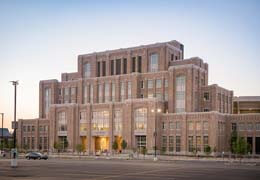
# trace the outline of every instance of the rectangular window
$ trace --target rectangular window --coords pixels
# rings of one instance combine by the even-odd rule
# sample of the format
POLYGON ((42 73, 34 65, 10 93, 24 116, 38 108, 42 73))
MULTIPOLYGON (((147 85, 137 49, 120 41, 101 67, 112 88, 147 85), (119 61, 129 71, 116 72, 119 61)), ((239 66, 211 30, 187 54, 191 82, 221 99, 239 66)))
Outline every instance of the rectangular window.
POLYGON ((204 130, 208 130, 208 123, 209 122, 205 121, 203 123, 203 128, 204 130))
POLYGON ((204 92, 204 101, 208 101, 209 99, 209 92, 204 92))
POLYGON ((231 125, 232 131, 236 131, 237 129, 237 124, 236 123, 232 123, 231 125))
POLYGON ((111 59, 110 64, 111 75, 114 75, 114 60, 112 60, 111 59))
POLYGON ((162 136, 162 151, 165 152, 166 152, 167 148, 167 136, 162 136))
POLYGON ((188 122, 188 130, 192 131, 193 129, 193 122, 188 122))
POLYGON ((185 76, 180 76, 176 78, 176 113, 185 112, 185 91, 186 93, 185 88, 185 78, 186 80, 185 76))
POLYGON ((156 79, 156 88, 161 88, 162 84, 162 83, 161 79, 156 79))
POLYGON ((27 132, 30 132, 30 126, 27 126, 27 132))
POLYGON ((49 111, 49 109, 51 102, 51 88, 45 88, 45 90, 44 94, 45 92, 44 96, 45 94, 44 101, 44 112, 46 116, 49 111))
POLYGON ((156 92, 156 94, 155 95, 158 100, 162 100, 162 94, 160 92, 156 92))
POLYGON ((180 152, 181 150, 181 136, 176 136, 176 152, 180 152))
POLYGON ((116 62, 116 75, 122 74, 121 73, 121 59, 117 59, 116 62))
POLYGON ((93 130, 101 131, 106 130, 110 129, 109 128, 109 112, 107 111, 94 111, 93 114, 92 122, 92 126, 93 130))
POLYGON ((174 130, 174 122, 171 121, 169 124, 170 130, 174 130))
POLYGON ((181 123, 182 122, 178 121, 176 123, 176 130, 180 130, 181 128, 181 123))
POLYGON ((93 103, 93 86, 94 85, 90 84, 90 94, 89 95, 90 103, 93 103))
POLYGON ((47 147, 48 144, 47 137, 44 137, 44 146, 43 147, 45 150, 48 149, 48 145, 47 147))
POLYGON ((127 59, 125 57, 123 60, 123 74, 127 74, 127 59))
POLYGON ((206 152, 205 148, 206 149, 208 145, 208 136, 203 136, 203 142, 204 148, 204 152, 206 152))
POLYGON ((171 54, 171 61, 175 60, 174 59, 174 54, 171 54))
POLYGON ((121 82, 120 85, 120 101, 124 101, 125 99, 125 86, 124 82, 121 82))
POLYGON ((138 56, 138 72, 141 73, 142 71, 142 57, 140 56, 138 56))
POLYGON ((97 62, 97 77, 100 77, 100 72, 101 72, 100 68, 101 68, 100 62, 97 62))
POLYGON ((164 81, 164 87, 167 88, 168 88, 168 80, 166 78, 164 81))
POLYGON ((122 111, 120 110, 115 110, 114 117, 114 130, 117 132, 121 132, 122 130, 122 111))
POLYGON ((146 147, 146 136, 136 136, 136 145, 139 150, 140 150, 144 147, 146 147))
POLYGON ((131 94, 132 90, 131 82, 128 82, 128 99, 131 99, 132 92, 131 94))
POLYGON ((36 131, 35 130, 35 126, 32 126, 32 132, 36 131))
POLYGON ((90 63, 85 63, 83 67, 83 70, 84 74, 83 74, 85 78, 87 78, 91 76, 91 70, 90 63))
POLYGON ((256 123, 256 130, 259 131, 260 129, 260 123, 256 123))
POLYGON ((193 136, 188 136, 188 150, 189 152, 193 152, 193 136))
POLYGON ((153 87, 153 79, 152 81, 151 79, 147 81, 148 85, 148 89, 152 89, 153 87))
POLYGON ((31 149, 31 144, 30 137, 27 137, 27 148, 30 149, 31 149))
POLYGON ((142 79, 140 82, 140 88, 143 89, 144 89, 144 81, 142 79))
POLYGON ((106 76, 106 61, 102 61, 102 76, 106 76))
POLYGON ((201 136, 196 136, 196 151, 199 152, 201 151, 201 136))
POLYGON ((155 95, 151 92, 148 92, 148 98, 153 98, 154 96, 155 95))
POLYGON ((140 109, 136 109, 134 112, 135 128, 135 130, 146 130, 147 126, 147 109, 145 108, 139 108, 140 109))
POLYGON ((31 145, 31 149, 34 149, 35 147, 35 138, 33 137, 31 138, 32 142, 31 145))
POLYGON ((162 122, 162 129, 165 130, 166 130, 166 123, 164 122, 162 122))
POLYGON ((83 100, 84 102, 82 103, 86 104, 88 101, 88 86, 86 85, 84 86, 83 87, 83 100))
POLYGON ((245 129, 245 124, 243 123, 239 123, 239 131, 244 131, 245 129))
MULTIPOLYGON (((66 116, 65 112, 59 112, 58 115, 58 130, 61 131, 67 131, 67 123, 66 116)), ((41 126, 40 126, 41 128, 43 127, 41 126)))
POLYGON ((150 69, 149 67, 150 72, 157 72, 158 70, 158 54, 152 54, 150 57, 150 69))
POLYGON ((112 88, 111 86, 112 90, 112 97, 111 98, 114 103, 115 99, 115 84, 116 83, 112 82, 112 88))
POLYGON ((173 152, 174 150, 174 136, 169 136, 169 152, 173 152))
POLYGON ((248 123, 247 125, 247 129, 248 131, 252 131, 253 129, 253 124, 252 123, 248 123))
POLYGON ((76 95, 76 87, 71 87, 71 95, 76 95))
POLYGON ((132 57, 132 72, 135 72, 135 65, 136 67, 135 62, 136 58, 134 57, 132 57))
POLYGON ((109 83, 105 83, 105 102, 109 102, 110 100, 110 88, 109 83))
POLYGON ((199 131, 201 130, 201 122, 196 122, 196 130, 199 131))
POLYGON ((165 89, 164 92, 164 100, 167 101, 168 101, 168 89, 165 89))
POLYGON ((102 84, 98 84, 98 102, 101 103, 103 102, 103 93, 102 84))

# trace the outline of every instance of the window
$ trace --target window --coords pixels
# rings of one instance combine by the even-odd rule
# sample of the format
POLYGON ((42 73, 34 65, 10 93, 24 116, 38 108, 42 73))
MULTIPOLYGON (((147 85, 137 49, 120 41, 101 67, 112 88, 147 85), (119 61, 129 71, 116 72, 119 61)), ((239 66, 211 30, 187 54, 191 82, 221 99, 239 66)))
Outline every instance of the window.
POLYGON ((204 112, 209 112, 209 109, 208 108, 204 108, 204 112))
POLYGON ((137 58, 133 57, 132 58, 132 72, 135 72, 135 65, 136 67, 135 63, 135 59, 137 58))
POLYGON ((85 74, 83 74, 85 78, 86 78, 90 77, 91 73, 90 63, 85 63, 83 67, 83 73, 85 74))
POLYGON ((121 59, 117 59, 116 62, 116 75, 122 74, 121 73, 121 59))
POLYGON ((204 130, 208 130, 208 123, 209 122, 205 121, 203 123, 203 128, 204 130))
POLYGON ((48 143, 47 137, 44 137, 44 143, 43 147, 45 150, 49 148, 48 147, 47 145, 48 145, 47 141, 48 143))
POLYGON ((115 100, 115 83, 112 83, 112 88, 111 86, 112 90, 112 98, 111 96, 113 103, 115 100))
POLYGON ((143 89, 144 89, 145 85, 144 86, 144 81, 142 81, 144 80, 140 81, 140 88, 143 89))
POLYGON ((196 130, 199 131, 201 130, 201 122, 196 122, 196 130))
POLYGON ((248 123, 247 125, 247 129, 248 131, 252 131, 253 129, 253 124, 252 123, 248 123))
POLYGON ((185 76, 180 76, 176 78, 176 113, 185 112, 185 76))
POLYGON ((94 85, 90 84, 90 94, 89 95, 90 103, 93 103, 93 86, 94 85))
POLYGON ((76 95, 76 87, 72 87, 71 90, 71 95, 76 95))
POLYGON ((193 122, 188 122, 188 130, 193 130, 193 122))
POLYGON ((69 92, 70 88, 68 87, 67 87, 63 90, 65 90, 65 96, 69 96, 69 92))
POLYGON ((100 62, 97 62, 97 77, 100 77, 100 69, 101 67, 100 62))
POLYGON ((162 136, 162 151, 165 152, 166 152, 167 146, 167 136, 162 136))
POLYGON ((85 111, 81 111, 79 114, 80 121, 86 121, 86 112, 85 111))
POLYGON ((80 132, 86 132, 87 130, 87 123, 80 123, 80 132))
POLYGON ((154 96, 155 95, 151 92, 148 92, 148 98, 153 98, 154 96))
POLYGON ((127 59, 125 57, 123 60, 123 74, 126 74, 127 72, 127 59))
POLYGON ((43 137, 40 137, 39 142, 39 148, 41 151, 43 142, 43 137))
POLYGON ((164 92, 164 100, 167 101, 168 101, 168 97, 169 99, 168 94, 168 90, 165 89, 164 92))
POLYGON ((150 72, 157 72, 158 70, 158 54, 152 54, 150 57, 150 72))
MULTIPOLYGON (((59 112, 58 115, 58 130, 61 131, 67 131, 67 122, 65 112, 59 112)), ((40 127, 42 127, 41 125, 40 127)))
POLYGON ((28 132, 32 131, 29 129, 32 127, 28 126, 27 127, 27 132, 28 132))
POLYGON ((35 147, 35 138, 33 137, 31 138, 32 142, 31 145, 31 149, 34 149, 35 147))
POLYGON ((188 150, 189 152, 193 152, 193 136, 188 136, 188 150))
POLYGON ((120 110, 115 110, 114 115, 114 130, 118 132, 122 131, 122 111, 120 110))
POLYGON ((176 136, 176 152, 180 152, 181 150, 181 136, 176 136))
POLYGON ((51 88, 45 88, 45 90, 44 94, 45 92, 44 96, 45 94, 44 101, 44 110, 46 116, 49 111, 49 109, 51 102, 51 88))
POLYGON ((196 151, 199 152, 201 151, 201 136, 196 136, 196 151))
POLYGON ((101 103, 103 102, 103 93, 102 84, 98 84, 98 102, 101 103))
POLYGON ((166 78, 164 81, 164 87, 167 88, 168 86, 168 80, 166 78))
POLYGON ((245 124, 243 123, 239 123, 239 131, 241 131, 245 130, 245 124))
POLYGON ((152 89, 153 87, 153 80, 149 80, 147 81, 148 85, 148 89, 152 89))
POLYGON ((30 142, 30 137, 27 137, 27 148, 30 149, 30 144, 31 140, 30 142))
POLYGON ((125 86, 124 82, 121 82, 120 85, 120 101, 124 101, 125 97, 125 86))
POLYGON ((141 73, 142 71, 142 57, 140 56, 138 56, 138 72, 141 73))
POLYGON ((205 148, 206 149, 208 145, 208 136, 203 136, 203 142, 204 148, 204 152, 206 152, 205 148))
POLYGON ((93 113, 92 126, 93 130, 101 131, 104 130, 108 130, 109 126, 109 112, 107 111, 94 111, 93 113))
POLYGON ((166 130, 166 123, 164 122, 162 122, 162 129, 165 130, 166 130))
POLYGON ((204 101, 208 101, 209 99, 209 92, 204 92, 204 101))
POLYGON ((102 76, 106 76, 106 61, 102 61, 102 76))
POLYGON ((180 130, 181 128, 181 123, 182 122, 178 121, 176 123, 176 130, 180 130))
POLYGON ((128 82, 128 99, 130 99, 132 94, 131 91, 132 93, 132 89, 131 82, 128 82))
POLYGON ((110 94, 109 83, 105 83, 105 102, 109 102, 110 100, 110 94))
POLYGON ((87 86, 83 86, 83 97, 84 95, 83 99, 85 105, 88 101, 88 86, 86 85, 87 86))
POLYGON ((161 88, 162 84, 162 80, 161 79, 157 79, 156 82, 156 88, 161 88))
POLYGON ((260 122, 256 123, 256 130, 259 131, 260 129, 260 123, 258 123, 260 122))
POLYGON ((59 92, 60 97, 62 94, 62 89, 60 87, 58 90, 59 92))
POLYGON ((137 144, 136 145, 138 149, 140 149, 144 147, 146 147, 146 136, 136 136, 136 142, 137 144))
POLYGON ((169 136, 169 152, 173 152, 174 150, 174 136, 169 136))
POLYGON ((134 113, 135 123, 135 130, 146 130, 147 126, 147 109, 145 108, 138 108, 140 109, 136 109, 134 113))
POLYGON ((35 126, 32 126, 32 132, 36 131, 35 130, 35 126))
POLYGON ((174 128, 174 122, 171 121, 169 124, 170 130, 173 130, 174 128))
POLYGON ((171 54, 171 61, 175 60, 174 59, 174 54, 171 54))
POLYGON ((110 67, 111 75, 114 75, 114 60, 111 60, 110 63, 110 67))
POLYGON ((232 131, 236 131, 237 129, 237 124, 236 123, 232 123, 231 125, 232 131))
POLYGON ((43 126, 39 126, 39 131, 42 132, 43 130, 43 126))
POLYGON ((160 92, 156 92, 156 94, 155 95, 158 100, 162 100, 162 94, 160 92))

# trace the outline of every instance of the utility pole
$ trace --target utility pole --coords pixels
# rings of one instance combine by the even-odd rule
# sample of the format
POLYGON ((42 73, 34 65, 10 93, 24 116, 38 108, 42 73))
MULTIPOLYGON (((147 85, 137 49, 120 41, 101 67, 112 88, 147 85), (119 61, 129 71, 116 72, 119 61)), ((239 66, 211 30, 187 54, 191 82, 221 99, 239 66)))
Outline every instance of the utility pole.
POLYGON ((11 81, 14 86, 14 131, 13 136, 14 140, 13 138, 14 145, 13 143, 14 148, 12 149, 11 156, 11 167, 17 167, 17 156, 16 141, 16 127, 17 129, 16 125, 17 127, 16 122, 16 93, 17 89, 18 81, 11 81))
POLYGON ((4 117, 4 113, 0 113, 2 116, 2 134, 1 138, 2 136, 1 141, 1 149, 3 152, 3 144, 4 140, 3 131, 3 125, 4 117))

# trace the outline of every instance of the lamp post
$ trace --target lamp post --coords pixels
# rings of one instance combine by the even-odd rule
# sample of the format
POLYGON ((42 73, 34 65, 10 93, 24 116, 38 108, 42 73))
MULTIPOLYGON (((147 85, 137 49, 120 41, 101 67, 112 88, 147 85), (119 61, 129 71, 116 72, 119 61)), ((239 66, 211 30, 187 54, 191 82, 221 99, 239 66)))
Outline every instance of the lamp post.
POLYGON ((11 156, 11 167, 17 167, 17 157, 16 142, 16 127, 17 129, 16 125, 17 127, 16 122, 16 93, 17 89, 18 81, 10 81, 14 86, 14 132, 13 136, 14 140, 13 138, 14 145, 13 143, 14 148, 12 149, 11 156))
POLYGON ((154 135, 153 133, 154 137, 154 144, 155 142, 154 151, 154 161, 155 161, 159 160, 157 158, 157 145, 156 141, 157 137, 157 113, 160 113, 161 111, 161 109, 157 108, 159 109, 155 108, 157 109, 152 109, 151 112, 154 113, 155 113, 155 120, 154 135))
POLYGON ((3 144, 4 140, 3 131, 3 125, 4 117, 4 113, 0 113, 2 116, 2 131, 1 138, 2 136, 1 141, 1 149, 3 152, 3 144))

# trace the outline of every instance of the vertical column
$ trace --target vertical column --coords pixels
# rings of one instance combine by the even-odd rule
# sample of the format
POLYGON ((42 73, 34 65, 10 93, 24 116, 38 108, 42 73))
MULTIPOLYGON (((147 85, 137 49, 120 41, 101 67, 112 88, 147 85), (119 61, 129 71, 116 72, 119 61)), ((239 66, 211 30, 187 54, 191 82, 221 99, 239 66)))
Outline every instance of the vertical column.
POLYGON ((254 134, 252 137, 252 155, 255 155, 256 151, 256 137, 254 134))
POLYGON ((87 128, 87 152, 89 155, 93 153, 93 151, 91 151, 92 145, 92 140, 91 132, 92 128, 91 130, 92 125, 91 127, 92 117, 92 106, 90 105, 88 105, 86 111, 87 128))
POLYGON ((113 104, 110 104, 109 109, 109 150, 111 154, 112 152, 112 146, 114 141, 113 126, 113 116, 114 118, 113 104))

